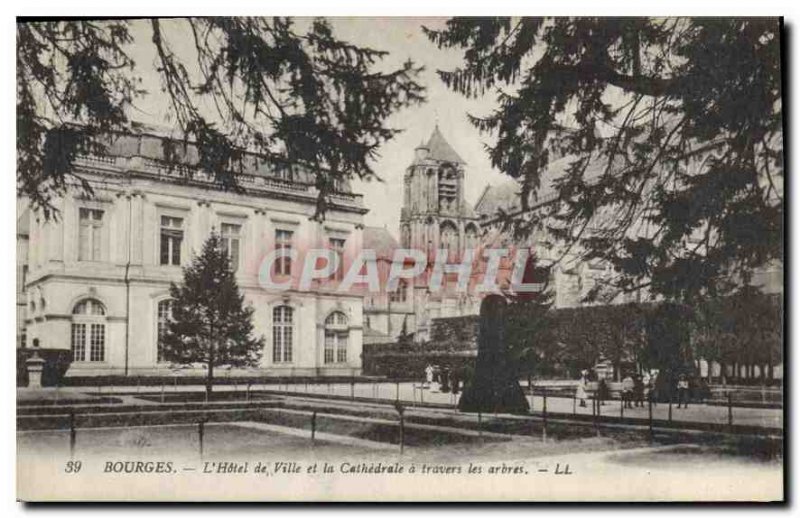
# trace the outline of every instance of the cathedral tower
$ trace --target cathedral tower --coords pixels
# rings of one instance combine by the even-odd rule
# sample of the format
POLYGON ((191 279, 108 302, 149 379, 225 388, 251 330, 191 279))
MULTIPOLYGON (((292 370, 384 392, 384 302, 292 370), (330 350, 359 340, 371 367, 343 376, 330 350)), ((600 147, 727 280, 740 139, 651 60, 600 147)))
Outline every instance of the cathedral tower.
POLYGON ((401 247, 425 250, 432 259, 437 249, 448 249, 448 260, 457 260, 463 250, 477 246, 478 232, 477 218, 472 208, 464 199, 464 162, 442 135, 437 125, 428 141, 416 148, 412 164, 407 168, 404 179, 404 199, 400 222, 401 247))

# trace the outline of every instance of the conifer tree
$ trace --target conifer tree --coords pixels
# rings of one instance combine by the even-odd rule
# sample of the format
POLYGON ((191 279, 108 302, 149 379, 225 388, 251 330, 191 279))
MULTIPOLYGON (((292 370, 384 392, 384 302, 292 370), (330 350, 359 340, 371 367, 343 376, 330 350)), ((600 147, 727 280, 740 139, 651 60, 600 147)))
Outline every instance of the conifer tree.
POLYGON ((498 105, 491 113, 469 116, 476 128, 497 139, 487 150, 493 166, 520 182, 519 210, 497 216, 521 235, 547 231, 559 244, 565 258, 577 253, 582 260, 598 260, 613 265, 614 277, 590 295, 599 300, 644 289, 665 299, 688 302, 699 296, 721 296, 737 289, 741 280, 764 266, 783 262, 784 171, 781 66, 781 21, 776 18, 451 18, 442 30, 424 29, 428 36, 439 48, 463 51, 464 61, 455 69, 437 71, 447 87, 468 97, 495 93, 498 105), (546 193, 550 201, 543 204, 539 195, 546 193))
POLYGON ((265 342, 264 337, 255 337, 252 319, 254 308, 244 305, 244 298, 238 288, 228 256, 223 248, 219 234, 212 231, 201 252, 184 271, 184 279, 180 285, 171 284, 171 315, 162 338, 164 358, 171 363, 184 365, 201 363, 207 366, 206 392, 210 396, 212 392, 215 366, 241 367, 258 365, 265 342))
POLYGON ((552 292, 549 288, 549 269, 541 266, 535 255, 530 255, 526 264, 522 280, 524 284, 541 283, 541 291, 509 294, 506 315, 506 337, 511 360, 518 370, 518 376, 527 375, 530 387, 530 379, 534 372, 545 373, 554 366, 556 352, 552 329, 553 323, 548 313, 553 299, 552 292))

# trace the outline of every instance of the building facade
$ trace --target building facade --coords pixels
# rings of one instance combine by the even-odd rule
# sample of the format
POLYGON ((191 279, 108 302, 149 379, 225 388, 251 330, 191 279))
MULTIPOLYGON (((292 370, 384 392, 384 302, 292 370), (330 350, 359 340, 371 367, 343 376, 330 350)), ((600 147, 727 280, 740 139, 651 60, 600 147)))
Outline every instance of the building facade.
MULTIPOLYGON (((191 166, 192 146, 186 152, 186 165, 168 166, 162 159, 162 135, 152 134, 116 136, 104 157, 78 157, 74 171, 90 182, 95 194, 89 199, 76 190, 56 201, 59 219, 49 221, 28 209, 22 209, 18 223, 18 258, 26 259, 18 266, 20 347, 36 341, 41 348, 71 349, 73 360, 67 375, 119 374, 124 375, 164 373, 173 369, 160 355, 159 334, 169 316, 169 284, 182 280, 182 270, 199 250, 212 229, 221 234, 247 304, 253 305, 255 332, 267 339, 258 372, 268 375, 355 375, 361 372, 363 294, 337 292, 335 283, 317 284, 302 292, 294 282, 290 289, 271 289, 258 280, 264 258, 276 248, 330 248, 349 255, 362 248, 364 206, 362 198, 345 186, 331 197, 331 205, 323 222, 314 221, 317 193, 310 174, 277 172, 255 157, 239 179, 241 193, 217 189, 212 176, 201 170, 187 178, 186 168, 191 166)), ((301 261, 287 260, 272 265, 275 280, 297 278, 301 261)))

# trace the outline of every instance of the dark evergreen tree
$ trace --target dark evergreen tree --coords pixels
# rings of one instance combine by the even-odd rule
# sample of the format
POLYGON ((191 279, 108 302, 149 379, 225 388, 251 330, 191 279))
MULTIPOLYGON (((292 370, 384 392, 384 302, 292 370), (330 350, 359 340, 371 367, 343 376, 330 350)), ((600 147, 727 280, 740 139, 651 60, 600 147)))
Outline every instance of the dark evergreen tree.
POLYGON ((549 288, 549 269, 541 266, 535 256, 530 255, 526 264, 522 279, 525 284, 536 283, 541 284, 541 290, 535 292, 511 294, 508 298, 509 303, 506 313, 506 336, 511 364, 517 368, 517 377, 528 376, 529 386, 532 374, 552 374, 555 366, 560 362, 558 349, 553 331, 553 322, 548 313, 552 304, 552 292, 549 288))
POLYGON ((443 30, 425 30, 438 47, 465 50, 462 67, 438 73, 448 87, 469 97, 495 91, 499 107, 490 114, 470 117, 476 127, 498 138, 488 150, 493 166, 521 182, 520 211, 499 216, 524 234, 543 228, 585 259, 610 261, 618 275, 606 288, 617 292, 649 287, 651 292, 676 301, 729 292, 752 271, 783 258, 783 153, 781 79, 781 22, 776 18, 570 18, 453 18, 443 30), (543 208, 535 196, 543 182, 554 182, 555 196, 543 208), (562 159, 556 172, 552 170, 554 159, 562 159))
POLYGON ((196 142, 198 155, 190 165, 211 175, 222 188, 237 189, 236 174, 253 161, 244 151, 250 151, 289 175, 297 168, 312 172, 319 192, 316 216, 323 217, 329 195, 350 178, 376 178, 371 163, 381 145, 400 131, 386 126, 386 119, 401 108, 423 101, 423 87, 414 80, 421 69, 408 62, 393 71, 380 66, 386 52, 354 45, 336 38, 329 22, 318 18, 299 31, 291 18, 233 18, 103 20, 19 21, 16 27, 17 51, 17 191, 49 217, 55 209, 52 202, 72 184, 80 184, 88 195, 92 187, 74 171, 73 162, 77 155, 102 155, 114 132, 137 132, 142 128, 130 119, 133 106, 148 93, 142 90, 138 66, 152 66, 134 61, 132 48, 152 44, 156 54, 155 66, 162 83, 162 93, 170 100, 165 119, 178 126, 183 138, 164 144, 168 164, 180 164, 187 141, 196 142))
POLYGON ((171 315, 162 338, 164 358, 171 363, 183 365, 204 364, 207 368, 206 390, 210 399, 213 388, 215 368, 220 366, 241 367, 258 365, 265 343, 264 337, 255 337, 252 320, 254 309, 245 305, 243 296, 239 291, 229 259, 223 248, 220 235, 212 231, 202 250, 184 270, 184 280, 179 286, 172 282, 170 287, 171 303, 171 315))

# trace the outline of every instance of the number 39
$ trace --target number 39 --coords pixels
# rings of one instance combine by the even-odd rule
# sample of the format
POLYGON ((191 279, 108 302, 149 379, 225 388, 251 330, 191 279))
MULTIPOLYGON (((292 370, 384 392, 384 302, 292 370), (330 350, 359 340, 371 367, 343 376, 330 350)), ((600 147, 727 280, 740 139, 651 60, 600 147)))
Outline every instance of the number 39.
POLYGON ((82 465, 81 461, 68 461, 66 464, 65 469, 65 473, 76 473, 80 472, 82 465))

